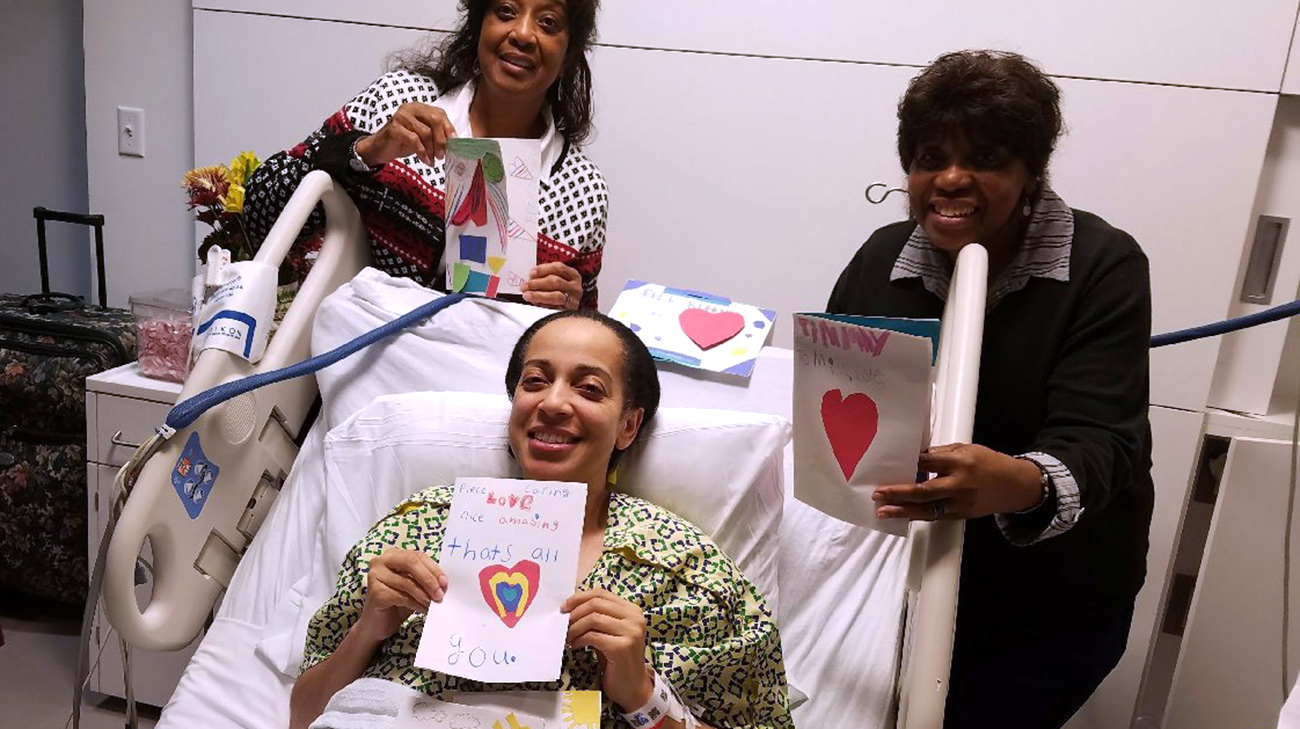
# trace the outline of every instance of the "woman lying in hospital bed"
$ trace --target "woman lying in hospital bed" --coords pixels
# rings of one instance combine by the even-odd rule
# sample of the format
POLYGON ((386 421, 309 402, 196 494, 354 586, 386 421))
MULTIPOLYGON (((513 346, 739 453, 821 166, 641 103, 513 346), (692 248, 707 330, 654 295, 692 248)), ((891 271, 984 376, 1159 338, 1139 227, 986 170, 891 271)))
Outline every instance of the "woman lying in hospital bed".
POLYGON ((642 341, 618 322, 596 313, 562 312, 537 321, 519 339, 506 370, 506 386, 512 402, 507 428, 511 449, 526 479, 586 482, 589 495, 579 555, 580 582, 562 608, 571 616, 559 682, 490 686, 416 668, 413 662, 429 603, 441 601, 448 584, 432 555, 439 553, 451 489, 437 486, 414 495, 377 524, 347 555, 334 595, 310 623, 303 667, 291 698, 291 727, 306 727, 325 712, 330 698, 360 677, 397 681, 436 697, 455 691, 597 689, 604 691, 602 726, 640 725, 637 714, 655 716, 650 725, 671 729, 702 723, 719 727, 791 727, 779 636, 772 612, 761 594, 705 534, 667 510, 615 490, 618 455, 632 444, 659 407, 659 384, 654 364, 642 341))

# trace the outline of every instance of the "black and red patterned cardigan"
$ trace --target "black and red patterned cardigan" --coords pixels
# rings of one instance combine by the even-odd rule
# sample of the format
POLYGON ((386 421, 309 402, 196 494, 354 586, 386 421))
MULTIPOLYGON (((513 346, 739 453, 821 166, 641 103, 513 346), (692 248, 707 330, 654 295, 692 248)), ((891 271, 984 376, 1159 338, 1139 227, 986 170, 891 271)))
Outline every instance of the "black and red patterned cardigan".
MULTIPOLYGON (((324 170, 343 186, 357 206, 371 245, 372 265, 392 275, 409 278, 429 287, 441 288, 440 267, 445 243, 445 196, 446 180, 441 159, 428 166, 413 156, 395 160, 369 173, 354 171, 348 164, 354 139, 380 129, 403 103, 411 102, 433 103, 440 94, 430 78, 406 71, 387 72, 326 121, 321 128, 296 147, 268 158, 255 172, 245 191, 245 220, 251 240, 261 243, 303 178, 314 169, 324 170)), ((566 140, 549 176, 540 185, 537 262, 563 262, 580 272, 583 286, 582 307, 595 308, 598 302, 597 282, 605 239, 608 200, 606 182, 597 166, 566 140)), ((305 246, 323 228, 323 211, 319 205, 298 237, 305 246)))

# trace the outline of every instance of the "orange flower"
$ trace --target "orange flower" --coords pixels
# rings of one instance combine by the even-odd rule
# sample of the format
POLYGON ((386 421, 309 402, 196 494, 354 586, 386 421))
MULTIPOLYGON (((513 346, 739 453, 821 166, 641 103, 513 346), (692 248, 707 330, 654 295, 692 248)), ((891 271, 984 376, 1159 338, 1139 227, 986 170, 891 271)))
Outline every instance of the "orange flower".
POLYGON ((0 382, 7 385, 16 381, 24 375, 26 371, 24 365, 18 362, 12 361, 6 365, 4 372, 0 376, 0 382))
POLYGON ((202 206, 216 206, 221 204, 221 199, 228 194, 231 185, 227 168, 223 165, 196 168, 186 173, 181 184, 186 190, 189 197, 189 208, 193 209, 202 206))

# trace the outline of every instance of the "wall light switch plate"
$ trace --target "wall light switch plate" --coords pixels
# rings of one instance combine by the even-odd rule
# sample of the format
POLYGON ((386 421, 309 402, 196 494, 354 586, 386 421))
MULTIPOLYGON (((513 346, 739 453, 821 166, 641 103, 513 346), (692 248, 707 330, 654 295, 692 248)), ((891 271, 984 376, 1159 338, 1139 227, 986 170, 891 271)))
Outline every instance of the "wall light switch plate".
POLYGON ((145 156, 145 117, 143 109, 118 106, 117 111, 117 128, 119 151, 119 155, 141 157, 145 156))

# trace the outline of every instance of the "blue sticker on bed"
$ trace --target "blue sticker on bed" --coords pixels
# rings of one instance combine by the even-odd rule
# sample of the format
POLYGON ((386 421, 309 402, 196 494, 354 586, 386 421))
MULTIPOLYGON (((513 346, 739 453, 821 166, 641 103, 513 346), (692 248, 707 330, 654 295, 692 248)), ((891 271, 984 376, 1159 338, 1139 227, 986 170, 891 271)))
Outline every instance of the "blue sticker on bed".
POLYGON ((196 519, 206 503, 219 474, 219 467, 206 459, 201 447, 198 432, 193 432, 190 436, 173 470, 171 479, 176 492, 191 519, 196 519))

